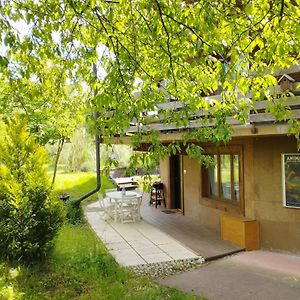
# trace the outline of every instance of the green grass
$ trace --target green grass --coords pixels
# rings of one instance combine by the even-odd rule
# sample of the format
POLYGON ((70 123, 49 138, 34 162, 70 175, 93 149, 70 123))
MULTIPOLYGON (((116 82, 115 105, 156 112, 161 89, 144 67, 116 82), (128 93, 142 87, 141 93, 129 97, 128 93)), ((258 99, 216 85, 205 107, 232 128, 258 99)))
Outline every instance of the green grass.
MULTIPOLYGON (((161 286, 147 278, 138 278, 129 270, 119 266, 87 224, 81 224, 75 225, 65 224, 60 231, 55 243, 54 249, 45 262, 30 266, 16 265, 12 266, 5 262, 0 262, 0 300, 34 299, 56 299, 60 300, 79 299, 95 300, 100 299, 176 299, 200 299, 194 296, 185 294, 178 290, 161 286)), ((87 192, 95 187, 95 175, 91 173, 74 173, 68 174, 62 173, 57 177, 56 192, 68 192, 75 198, 87 192)), ((111 183, 104 179, 102 188, 109 188, 111 183)))
POLYGON ((115 299, 197 299, 197 298, 174 289, 163 287, 146 278, 137 278, 133 273, 126 269, 119 266, 111 255, 106 250, 87 225, 65 225, 61 230, 58 237, 52 254, 49 258, 46 263, 29 267, 19 266, 13 268, 5 263, 0 264, 0 299, 115 299))
MULTIPOLYGON (((70 199, 75 200, 94 189, 95 189, 96 185, 96 172, 75 172, 73 173, 58 173, 55 180, 54 189, 57 194, 64 193, 70 194, 70 199)), ((113 183, 105 176, 101 176, 101 191, 105 189, 114 187, 113 183)), ((91 196, 90 195, 89 200, 97 199, 97 194, 95 194, 91 196)))

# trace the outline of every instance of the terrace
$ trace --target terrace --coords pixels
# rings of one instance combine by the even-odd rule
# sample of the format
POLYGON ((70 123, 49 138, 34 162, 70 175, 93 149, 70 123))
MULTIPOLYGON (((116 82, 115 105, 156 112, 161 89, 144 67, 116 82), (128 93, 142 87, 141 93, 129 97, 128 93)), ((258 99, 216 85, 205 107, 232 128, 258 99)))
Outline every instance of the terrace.
POLYGON ((212 260, 233 253, 244 250, 244 249, 227 241, 221 240, 220 233, 203 224, 199 221, 183 215, 180 213, 176 213, 176 210, 171 210, 167 209, 162 206, 157 208, 153 205, 149 206, 149 194, 144 194, 143 201, 141 207, 141 215, 143 220, 159 229, 190 249, 198 255, 200 255, 204 257, 206 261, 212 260))
POLYGON ((180 261, 195 261, 201 264, 203 260, 208 261, 234 253, 244 250, 244 249, 229 242, 221 240, 219 233, 192 219, 175 213, 165 213, 169 211, 162 207, 149 206, 149 194, 143 192, 143 199, 141 207, 142 220, 138 222, 124 224, 120 222, 116 222, 111 219, 105 220, 99 206, 98 202, 89 204, 85 209, 85 214, 89 223, 96 233, 106 245, 109 250, 116 258, 119 263, 126 266, 137 266, 161 263, 170 264, 180 261))

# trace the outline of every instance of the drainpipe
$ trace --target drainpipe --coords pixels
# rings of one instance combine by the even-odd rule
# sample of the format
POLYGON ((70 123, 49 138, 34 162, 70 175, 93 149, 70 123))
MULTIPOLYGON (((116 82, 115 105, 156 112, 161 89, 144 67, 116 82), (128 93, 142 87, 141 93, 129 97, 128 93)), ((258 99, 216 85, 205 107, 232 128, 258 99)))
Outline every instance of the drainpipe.
MULTIPOLYGON (((101 186, 101 182, 100 163, 100 144, 101 140, 97 129, 97 122, 98 116, 99 116, 97 111, 94 112, 95 133, 95 140, 96 160, 96 176, 97 174, 96 181, 96 188, 81 197, 73 202, 74 207, 75 206, 79 206, 79 205, 82 201, 100 190, 101 186)), ((95 64, 93 64, 93 71, 95 75, 96 77, 97 75, 97 69, 95 64)), ((95 88, 94 92, 94 96, 98 95, 97 94, 97 90, 95 88)))

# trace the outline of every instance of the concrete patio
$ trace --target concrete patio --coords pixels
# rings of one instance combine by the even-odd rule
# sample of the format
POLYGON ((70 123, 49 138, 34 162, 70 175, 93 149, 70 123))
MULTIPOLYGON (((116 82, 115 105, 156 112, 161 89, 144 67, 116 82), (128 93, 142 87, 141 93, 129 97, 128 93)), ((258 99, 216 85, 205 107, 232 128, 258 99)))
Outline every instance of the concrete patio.
POLYGON ((85 207, 85 215, 89 223, 93 229, 119 263, 125 266, 131 266, 180 260, 186 260, 199 258, 208 261, 241 251, 244 249, 227 241, 221 240, 220 233, 213 230, 204 225, 199 222, 181 214, 171 213, 162 206, 149 206, 149 194, 138 191, 143 195, 143 199, 141 207, 141 213, 142 219, 140 222, 123 224, 118 222, 109 221, 105 221, 98 202, 92 203, 85 207))
POLYGON ((202 258, 190 249, 157 228, 149 224, 142 220, 136 223, 116 223, 112 221, 108 222, 104 220, 103 212, 101 210, 98 202, 89 204, 85 207, 84 212, 87 219, 92 228, 106 246, 107 248, 120 264, 124 266, 134 266, 146 264, 157 263, 179 260, 183 260, 202 258))

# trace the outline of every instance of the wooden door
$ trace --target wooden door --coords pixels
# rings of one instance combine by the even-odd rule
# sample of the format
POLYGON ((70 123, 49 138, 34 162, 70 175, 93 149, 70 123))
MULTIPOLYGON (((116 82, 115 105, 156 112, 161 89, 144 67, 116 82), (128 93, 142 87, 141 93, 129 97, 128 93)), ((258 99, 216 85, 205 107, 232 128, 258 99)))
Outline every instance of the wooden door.
POLYGON ((182 186, 182 157, 179 155, 172 155, 170 158, 170 172, 171 202, 171 208, 178 209, 182 210, 183 208, 182 186))

